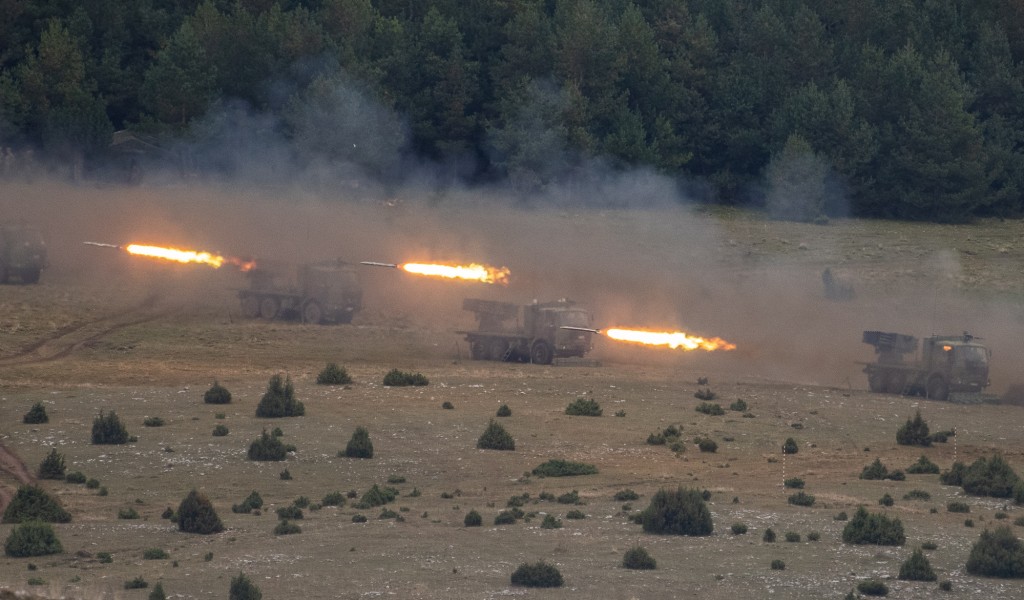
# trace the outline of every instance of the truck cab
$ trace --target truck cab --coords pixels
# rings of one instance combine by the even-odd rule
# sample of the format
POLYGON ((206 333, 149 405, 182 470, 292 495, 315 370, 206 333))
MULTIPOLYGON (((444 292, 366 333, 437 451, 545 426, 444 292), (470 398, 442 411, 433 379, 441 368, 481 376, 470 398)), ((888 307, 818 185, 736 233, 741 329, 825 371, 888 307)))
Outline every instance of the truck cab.
POLYGON ((34 228, 21 224, 9 224, 0 226, 0 283, 6 283, 13 277, 26 284, 38 283, 42 269, 48 266, 46 245, 40 232, 34 228))
POLYGON ((928 375, 925 391, 928 397, 948 397, 949 392, 979 392, 989 385, 989 366, 990 350, 965 332, 962 336, 931 336, 923 340, 922 363, 927 367, 928 375))

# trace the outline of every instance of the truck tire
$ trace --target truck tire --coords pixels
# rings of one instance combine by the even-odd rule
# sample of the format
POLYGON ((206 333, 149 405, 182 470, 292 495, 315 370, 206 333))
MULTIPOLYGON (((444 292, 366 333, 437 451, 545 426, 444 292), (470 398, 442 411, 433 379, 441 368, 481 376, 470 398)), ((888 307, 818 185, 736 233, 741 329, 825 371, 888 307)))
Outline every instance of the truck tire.
POLYGON ((892 372, 887 379, 886 386, 886 391, 889 393, 902 395, 906 386, 906 374, 899 372, 892 372))
POLYGON ((336 321, 341 324, 350 324, 353 319, 354 313, 350 311, 344 311, 339 314, 336 321))
POLYGON ((508 349, 508 344, 504 339, 498 338, 493 338, 488 345, 488 355, 490 360, 499 361, 505 361, 508 349))
POLYGON ((553 353, 550 345, 546 341, 540 340, 535 342, 531 348, 530 356, 532 363, 546 365, 551 364, 553 359, 553 353))
POLYGON ((20 276, 22 283, 27 284, 34 284, 39 282, 41 270, 37 269, 25 269, 20 272, 20 276))
POLYGON ((303 322, 309 324, 320 324, 323 319, 323 310, 319 303, 315 301, 310 301, 303 307, 302 316, 303 322))
POLYGON ((870 391, 877 393, 881 393, 885 391, 887 378, 885 373, 880 371, 873 371, 868 374, 868 382, 870 391))
POLYGON ((5 265, 0 265, 0 283, 7 283, 8 279, 8 271, 5 265))
POLYGON ((244 317, 251 319, 259 317, 260 313, 260 303, 258 297, 249 295, 241 299, 241 310, 244 317))
POLYGON ((485 360, 487 357, 487 351, 485 347, 482 342, 478 341, 473 341, 469 343, 470 351, 470 356, 472 360, 485 360))
POLYGON ((949 388, 948 384, 942 376, 932 376, 928 381, 926 390, 927 398, 935 400, 944 401, 948 400, 949 396, 949 388))
POLYGON ((273 320, 277 315, 280 308, 280 305, 277 299, 272 297, 265 297, 260 301, 259 310, 260 317, 269 320, 273 320))

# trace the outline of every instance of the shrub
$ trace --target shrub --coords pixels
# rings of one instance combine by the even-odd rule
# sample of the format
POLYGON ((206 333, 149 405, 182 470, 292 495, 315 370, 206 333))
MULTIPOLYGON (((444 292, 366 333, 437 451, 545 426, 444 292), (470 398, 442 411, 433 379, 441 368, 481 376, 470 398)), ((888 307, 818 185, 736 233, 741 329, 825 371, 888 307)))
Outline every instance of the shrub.
POLYGON ((877 457, 870 465, 864 467, 859 477, 860 479, 869 480, 882 480, 887 478, 889 474, 888 470, 877 457))
POLYGON ((780 559, 773 559, 770 564, 770 568, 773 570, 785 570, 786 566, 784 561, 780 559))
POLYGON ((614 494, 613 499, 620 502, 627 501, 633 501, 639 499, 639 495, 631 489, 626 489, 618 491, 614 494))
POLYGON ((23 423, 28 424, 43 424, 49 422, 49 418, 46 412, 45 408, 41 402, 36 402, 23 417, 23 423))
POLYGON ((237 577, 231 579, 229 593, 229 600, 262 600, 262 594, 258 587, 244 573, 240 573, 237 577))
POLYGON ((786 439, 782 447, 782 452, 785 454, 796 454, 798 451, 798 446, 794 439, 791 437, 786 439))
POLYGON ((38 471, 38 477, 41 479, 48 479, 59 480, 64 479, 66 467, 63 455, 53 447, 50 452, 45 456, 40 465, 38 471))
POLYGON ((516 586, 545 588, 560 587, 563 585, 563 578, 557 568, 542 561, 534 564, 522 564, 511 574, 511 585, 516 586))
POLYGON ((801 538, 800 534, 796 532, 789 531, 784 534, 784 538, 786 542, 793 543, 800 542, 801 538))
POLYGON ((931 496, 929 492, 922 490, 915 490, 908 491, 903 497, 904 500, 922 500, 926 501, 931 499, 931 496))
POLYGON ((543 529, 554 529, 562 527, 562 522, 553 515, 551 514, 546 514, 540 526, 543 529))
POLYGON ((894 470, 887 475, 885 479, 896 481, 905 481, 905 475, 902 471, 898 470, 894 470))
POLYGON ((454 409, 454 406, 450 401, 446 401, 442 403, 442 409, 450 410, 454 409))
POLYGON ((570 492, 568 492, 557 497, 556 502, 562 504, 580 504, 580 500, 579 495, 577 490, 573 490, 570 492))
POLYGON ((250 445, 247 455, 249 460, 258 461, 283 461, 286 457, 286 448, 279 438, 269 435, 264 428, 259 439, 253 441, 250 445))
POLYGON ((32 485, 23 485, 18 488, 17 492, 3 512, 2 523, 24 523, 30 521, 39 521, 53 523, 66 523, 71 521, 71 515, 60 504, 58 500, 51 496, 40 487, 32 485))
POLYGON ((503 404, 498 408, 496 415, 498 417, 508 417, 512 415, 512 411, 507 404, 503 404))
POLYGON ((656 569, 656 560, 643 548, 638 545, 626 551, 624 555, 622 565, 624 568, 638 570, 649 570, 656 569))
POLYGON ((28 521, 15 526, 9 535, 5 543, 5 555, 12 557, 24 557, 41 556, 63 552, 62 546, 50 524, 39 521, 28 521))
POLYGON ((698 447, 701 452, 713 453, 717 451, 717 443, 710 438, 703 438, 698 441, 698 447))
POLYGON ((569 404, 565 410, 565 415, 580 416, 601 416, 603 412, 599 404, 596 400, 583 398, 579 398, 569 404))
POLYGON ((304 515, 302 509, 294 505, 290 505, 282 507, 278 507, 275 512, 279 519, 284 520, 292 519, 293 520, 300 520, 304 518, 304 515))
POLYGON ((99 415, 95 418, 93 423, 91 440, 93 444, 126 444, 129 440, 129 435, 125 427, 117 415, 115 411, 105 414, 101 411, 99 415))
POLYGON ((137 511, 129 506, 125 508, 120 508, 117 515, 118 519, 129 520, 139 519, 140 517, 137 511))
POLYGON ((661 489, 653 496, 649 505, 642 513, 643 530, 648 533, 697 536, 709 535, 714 531, 711 514, 701 493, 693 489, 685 489, 680 486, 674 491, 661 489))
POLYGON ((499 525, 512 524, 516 522, 516 518, 514 513, 510 511, 502 511, 495 517, 494 524, 499 525))
POLYGON ((784 487, 792 489, 803 489, 805 485, 804 479, 799 478, 791 478, 784 480, 784 487))
POLYGON ((931 445, 931 440, 929 436, 929 428, 926 422, 922 419, 919 409, 913 419, 909 419, 896 432, 896 442, 901 445, 922 446, 926 447, 931 445))
POLYGON ((934 443, 946 443, 949 437, 955 437, 955 430, 947 430, 933 433, 930 437, 930 441, 934 443))
POLYGON ((888 545, 902 546, 907 541, 901 521, 895 518, 891 519, 881 514, 869 514, 862 505, 857 511, 851 520, 847 522, 842 533, 842 538, 845 543, 888 545))
POLYGON ((906 472, 910 474, 939 474, 940 470, 938 465, 931 461, 926 456, 922 455, 918 460, 918 461, 906 469, 906 472))
POLYGON ((355 514, 352 518, 352 522, 355 523, 366 523, 368 519, 363 515, 359 514, 355 514))
POLYGON ((820 540, 820 533, 816 531, 812 531, 807 534, 807 539, 812 542, 816 542, 820 540))
POLYGON ((575 509, 566 512, 565 518, 571 520, 582 520, 586 518, 586 514, 582 511, 575 509))
POLYGON ((150 548, 143 551, 143 559, 148 560, 156 560, 165 559, 169 558, 169 554, 161 548, 150 548))
POLYGON ((940 483, 945 485, 960 486, 963 484, 963 477, 966 471, 966 466, 962 463, 958 462, 954 462, 950 469, 940 474, 940 483))
POLYGON ((699 388, 697 392, 694 393, 694 397, 698 399, 706 401, 710 401, 716 398, 718 396, 711 389, 706 387, 704 388, 699 388))
POLYGON ((992 577, 1009 578, 1024 578, 1024 546, 1008 527, 999 527, 994 531, 984 531, 972 548, 966 564, 966 569, 969 574, 992 577))
POLYGON ((1014 488, 1020 480, 1018 476, 1002 456, 996 454, 990 460, 983 457, 979 458, 967 468, 962 477, 962 486, 966 493, 977 496, 988 496, 1000 498, 1008 498, 1014 496, 1014 488))
POLYGON ((650 445, 664 445, 666 442, 664 435, 660 433, 652 433, 647 437, 646 443, 650 445))
POLYGON ((902 563, 897 579, 911 581, 936 581, 937 577, 928 560, 924 555, 921 549, 916 549, 908 559, 902 563))
POLYGON ((321 501, 322 506, 344 506, 346 499, 342 493, 337 491, 326 494, 321 501))
POLYGON ((482 516, 475 510, 471 510, 464 516, 464 526, 469 527, 478 527, 482 525, 482 516))
POLYGON ((319 374, 316 379, 316 383, 322 385, 342 385, 352 383, 352 378, 344 367, 339 367, 335 362, 329 362, 319 374))
POLYGON ((158 582, 148 596, 147 600, 166 600, 166 594, 162 587, 162 583, 158 582))
POLYGON ((712 416, 720 416, 725 414, 724 410, 718 403, 703 402, 695 408, 696 412, 712 416))
POLYGON ((894 505, 894 499, 890 494, 886 493, 879 499, 879 504, 883 506, 890 507, 894 505))
POLYGON ((209 499, 203 494, 193 489, 181 503, 177 511, 177 521, 179 530, 186 533, 209 534, 218 533, 224 530, 224 526, 215 511, 209 499))
POLYGON ((947 504, 947 511, 953 513, 969 513, 970 509, 969 505, 963 502, 957 501, 952 501, 947 504))
POLYGON ((515 449, 515 442, 511 435, 504 429, 504 427, 493 420, 490 420, 488 426, 477 441, 477 449, 505 450, 509 451, 515 449))
POLYGON ((98 552, 96 556, 100 564, 109 564, 113 562, 111 553, 107 552, 98 552))
POLYGON ((921 549, 924 550, 936 550, 938 546, 933 542, 928 541, 921 544, 921 549))
POLYGON ((286 519, 283 519, 276 525, 273 531, 274 535, 284 535, 297 534, 301 533, 301 527, 298 525, 293 523, 286 519))
POLYGON ((87 489, 96 489, 100 487, 100 483, 98 479, 90 478, 85 483, 87 489))
POLYGON ((383 379, 383 385, 392 387, 407 386, 426 386, 429 382, 427 378, 421 373, 412 373, 400 371, 396 368, 388 372, 383 379))
POLYGON ((815 502, 815 496, 801 491, 797 493, 789 496, 787 500, 789 504, 808 507, 813 505, 815 502))
POLYGON ((213 430, 212 435, 216 437, 220 437, 228 435, 229 431, 229 428, 222 424, 217 424, 213 430))
POLYGON ((531 471, 532 475, 543 477, 551 477, 574 476, 596 474, 599 470, 593 465, 585 463, 567 461, 559 459, 552 459, 538 466, 531 471))
POLYGON ((85 475, 79 471, 68 473, 65 477, 65 482, 72 484, 82 484, 86 483, 87 479, 85 475))
POLYGON ((734 523, 731 527, 732 533, 736 535, 742 535, 748 533, 748 528, 746 524, 740 523, 734 523))
POLYGON ((762 541, 766 543, 774 543, 776 540, 776 535, 773 529, 769 527, 764 532, 762 536, 762 541))
POLYGON ((373 457, 374 450, 368 431, 365 427, 358 426, 346 446, 344 452, 344 456, 351 458, 363 458, 368 459, 373 457))
POLYGON ((205 404, 227 404, 231 402, 232 396, 229 390, 219 384, 216 380, 213 385, 204 393, 203 399, 205 404))
POLYGON ((398 494, 398 490, 391 487, 381 488, 375 484, 360 498, 360 504, 370 507, 380 506, 394 501, 398 494))
POLYGON ((300 496, 293 501, 293 505, 301 509, 304 509, 310 506, 311 501, 308 497, 304 496, 300 496))
POLYGON ((952 584, 949 580, 945 580, 939 583, 939 589, 943 591, 947 591, 947 592, 952 590, 952 584))
POLYGON ((858 583, 857 590, 864 595, 873 596, 886 596, 889 591, 888 587, 881 581, 877 580, 867 580, 858 583))
POLYGON ((741 399, 737 399, 736 401, 730 404, 729 409, 733 411, 742 412, 746 412, 748 408, 747 403, 741 399))
POLYGON ((304 407, 303 403, 295 400, 293 385, 288 377, 282 378, 281 374, 275 374, 270 378, 267 388, 256 409, 256 417, 269 418, 295 417, 304 415, 304 407))
POLYGON ((287 468, 280 472, 279 477, 282 480, 292 480, 292 475, 291 475, 289 470, 287 468))
POLYGON ((840 512, 832 518, 836 521, 844 521, 848 520, 848 516, 846 512, 844 510, 840 512))
POLYGON ((140 576, 138 576, 131 580, 126 581, 124 584, 124 589, 143 589, 148 587, 148 582, 144 581, 146 580, 140 576))

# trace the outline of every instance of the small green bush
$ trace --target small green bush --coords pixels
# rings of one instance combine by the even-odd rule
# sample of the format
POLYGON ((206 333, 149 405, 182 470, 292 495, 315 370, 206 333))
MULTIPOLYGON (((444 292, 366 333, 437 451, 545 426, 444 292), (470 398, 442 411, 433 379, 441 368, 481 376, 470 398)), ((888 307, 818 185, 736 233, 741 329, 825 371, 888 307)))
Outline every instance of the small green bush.
POLYGON ((969 574, 989 577, 1010 578, 1024 578, 1024 546, 1008 527, 997 527, 994 531, 983 531, 979 539, 972 548, 966 564, 966 570, 969 574))
POLYGON ((28 521, 15 526, 9 535, 5 543, 5 555, 12 557, 28 557, 49 555, 63 552, 62 546, 51 525, 40 521, 28 521))
POLYGON ((412 373, 400 371, 396 368, 388 372, 383 379, 383 385, 392 387, 411 386, 426 386, 429 382, 427 378, 421 373, 412 373))
POLYGON ((734 535, 742 535, 748 533, 748 528, 746 524, 740 523, 735 523, 731 525, 731 530, 734 535))
POLYGON ((212 436, 218 437, 227 436, 229 432, 229 428, 222 424, 217 424, 212 432, 212 436))
POLYGON ((718 396, 711 389, 706 387, 704 388, 699 388, 697 392, 694 393, 694 397, 701 400, 708 401, 714 400, 718 396))
POLYGON ((613 499, 620 502, 627 501, 633 501, 639 499, 639 495, 634 491, 630 489, 627 489, 618 491, 614 494, 613 499))
POLYGON ((219 533, 225 529, 209 499, 203 494, 193 489, 181 503, 176 513, 178 517, 177 521, 179 530, 186 533, 209 534, 219 533))
POLYGON ((148 582, 144 581, 146 580, 140 576, 138 576, 131 580, 126 581, 124 584, 124 589, 143 589, 148 587, 148 582))
POLYGON ((549 514, 544 516, 544 518, 540 526, 543 529, 556 529, 562 527, 562 522, 553 515, 549 514))
POLYGON ((482 525, 482 517, 479 512, 475 510, 471 510, 464 516, 464 527, 478 527, 482 525))
POLYGON ((296 400, 293 385, 288 377, 283 377, 279 374, 275 374, 270 378, 267 388, 256 409, 256 418, 278 418, 303 416, 305 412, 303 403, 296 400))
POLYGON ((762 536, 762 541, 766 543, 774 543, 776 540, 776 535, 773 529, 769 527, 764 532, 762 536))
POLYGON ((66 474, 65 479, 66 482, 72 484, 85 484, 87 480, 86 476, 81 471, 76 471, 71 473, 66 474))
POLYGON ((643 548, 638 545, 626 551, 624 555, 622 565, 624 568, 636 570, 651 570, 656 569, 656 560, 643 548))
POLYGON ((101 411, 99 415, 94 419, 91 439, 92 443, 97 445, 104 444, 116 445, 128 443, 130 437, 125 427, 116 413, 112 411, 106 414, 101 411))
POLYGON ((386 487, 382 488, 375 484, 360 498, 360 503, 369 507, 381 506, 394 501, 398 495, 398 490, 391 487, 386 487))
POLYGON ((34 485, 21 485, 4 511, 2 519, 2 523, 23 523, 31 521, 39 521, 51 523, 66 523, 71 521, 71 515, 61 505, 57 499, 51 496, 43 489, 34 485))
POLYGON ((344 453, 344 457, 369 459, 373 457, 374 451, 373 446, 368 431, 365 427, 358 426, 346 446, 344 453))
POLYGON ((789 504, 808 507, 813 505, 816 499, 815 496, 801 491, 797 493, 789 496, 787 500, 789 504))
POLYGON ((921 544, 921 549, 924 550, 936 550, 938 546, 937 545, 936 543, 930 541, 926 541, 921 544))
POLYGON ((571 520, 582 520, 586 518, 586 514, 582 511, 575 509, 566 512, 565 518, 571 520))
POLYGON ((803 489, 805 485, 805 481, 800 478, 791 478, 784 480, 784 487, 792 489, 803 489))
POLYGON ((647 439, 646 443, 650 445, 663 445, 666 443, 666 439, 663 434, 659 433, 650 433, 647 439))
POLYGON ((516 519, 515 514, 510 511, 502 511, 495 517, 494 524, 499 525, 511 524, 515 523, 516 519))
POLYGON ((157 416, 151 417, 146 417, 143 422, 144 427, 161 427, 165 425, 165 421, 161 417, 157 416))
POLYGON ((819 541, 821 536, 819 532, 815 531, 812 531, 807 534, 807 537, 808 541, 815 542, 819 541))
POLYGON ((301 533, 301 527, 298 525, 293 523, 286 519, 283 519, 278 522, 273 531, 274 535, 288 535, 301 533))
POLYGON ((798 453, 798 446, 794 438, 791 437, 786 439, 782 447, 782 452, 785 454, 794 454, 798 453))
POLYGON ((846 512, 844 510, 840 512, 832 518, 836 521, 844 521, 848 520, 848 516, 846 512))
POLYGON ((860 479, 869 480, 882 480, 887 478, 889 474, 888 470, 877 457, 874 462, 864 468, 859 477, 860 479))
POLYGON ((243 500, 241 504, 232 505, 232 512, 240 514, 248 514, 255 510, 261 509, 264 503, 262 498, 258 492, 254 490, 243 500))
POLYGON ((289 470, 287 468, 280 472, 279 476, 280 480, 292 480, 292 475, 291 475, 289 470))
POLYGON ((335 362, 329 362, 319 374, 316 379, 316 383, 322 385, 343 385, 352 383, 352 378, 344 367, 339 367, 335 362))
POLYGON ((275 511, 278 518, 282 520, 300 520, 304 518, 304 513, 300 507, 293 505, 287 505, 289 506, 279 507, 275 511))
POLYGON ((599 404, 596 400, 583 398, 579 398, 568 405, 565 411, 565 415, 580 416, 601 416, 603 412, 599 404))
POLYGON ((906 539, 902 524, 899 519, 893 519, 881 514, 869 514, 864 507, 859 507, 853 518, 845 526, 842 533, 842 538, 845 543, 888 545, 901 546, 905 543, 906 539))
POLYGON ((947 504, 947 511, 953 513, 970 513, 970 507, 967 503, 959 501, 952 501, 947 504))
POLYGON ((205 404, 227 404, 231 402, 232 396, 229 390, 219 384, 216 380, 213 385, 204 393, 203 399, 205 404))
POLYGON ((118 519, 129 520, 139 519, 141 517, 135 509, 130 507, 120 508, 117 515, 118 519))
POLYGON ((780 559, 773 559, 770 564, 770 568, 773 570, 785 570, 786 566, 784 561, 780 559))
POLYGON ((913 419, 909 419, 896 432, 896 442, 901 445, 922 446, 926 447, 931 445, 931 439, 929 435, 929 428, 926 422, 922 419, 919 409, 913 419))
POLYGON ((549 477, 577 476, 595 474, 599 471, 594 465, 584 463, 567 461, 559 459, 552 459, 534 468, 531 472, 534 476, 549 477))
POLYGON ((861 593, 868 596, 886 596, 889 591, 888 587, 881 581, 877 580, 867 580, 858 583, 857 590, 861 593))
POLYGON ((696 412, 712 416, 721 416, 725 414, 725 410, 717 403, 703 402, 695 408, 696 412))
POLYGON ((1014 489, 1020 480, 1018 476, 1002 456, 997 454, 989 459, 982 457, 978 459, 967 468, 962 477, 962 487, 966 493, 977 496, 987 496, 999 498, 1008 498, 1014 496, 1014 489))
POLYGON ((916 549, 908 559, 902 563, 897 579, 911 581, 936 581, 937 577, 928 560, 924 555, 921 549, 916 549))
POLYGON ((943 580, 943 581, 939 583, 939 588, 941 591, 945 591, 947 592, 952 590, 952 583, 948 580, 943 580))
POLYGON ((504 429, 504 427, 493 420, 490 420, 488 426, 477 441, 477 449, 485 449, 511 451, 515 449, 515 442, 511 435, 504 429))
POLYGON ((169 554, 165 550, 161 548, 150 548, 143 551, 143 559, 148 560, 156 560, 165 559, 169 558, 169 554))
POLYGON ((442 404, 442 409, 448 410, 452 410, 454 409, 454 405, 449 401, 444 401, 442 404))
POLYGON ((229 600, 262 600, 262 594, 258 587, 244 573, 240 573, 237 577, 231 579, 229 593, 229 600))
POLYGON ((685 489, 680 487, 673 491, 661 489, 653 496, 649 505, 642 513, 643 530, 648 533, 695 536, 710 535, 713 531, 712 517, 701 492, 693 489, 685 489))
POLYGON ((346 502, 344 495, 340 492, 337 491, 326 494, 321 501, 322 506, 344 506, 346 502))
POLYGON ((28 424, 44 424, 49 422, 49 418, 46 412, 44 405, 40 402, 36 402, 23 417, 23 423, 28 424))
POLYGON ((352 522, 355 523, 366 523, 368 519, 363 515, 359 514, 355 514, 352 518, 352 522))
POLYGON ((580 498, 577 490, 572 490, 572 491, 558 496, 556 500, 559 504, 580 504, 580 498))
POLYGON ((801 541, 801 535, 796 532, 789 531, 784 534, 784 538, 786 542, 792 543, 796 543, 801 541))
POLYGON ((926 501, 931 499, 931 496, 929 492, 923 490, 919 490, 915 489, 908 492, 903 496, 903 500, 922 500, 926 501))
POLYGON ((701 438, 698 442, 698 447, 701 452, 712 453, 716 452, 718 447, 716 442, 710 438, 701 438))
POLYGON ((503 404, 498 408, 496 415, 498 417, 508 417, 512 415, 512 412, 510 408, 507 404, 503 404))
POLYGON ((561 587, 563 584, 563 578, 557 568, 542 561, 534 564, 522 564, 511 574, 511 584, 515 586, 545 588, 561 587))
POLYGON ((737 399, 736 401, 730 404, 729 409, 733 411, 740 412, 745 412, 748 410, 748 406, 746 402, 742 399, 737 399))
POLYGON ((161 582, 158 582, 148 596, 146 600, 167 600, 166 595, 161 582))
POLYGON ((963 482, 963 477, 967 468, 963 463, 958 462, 954 462, 950 469, 940 474, 940 483, 945 485, 962 486, 963 482))
POLYGON ((278 437, 270 436, 264 428, 259 439, 253 441, 250 445, 247 454, 249 460, 256 461, 281 461, 285 460, 287 452, 285 447, 278 437))
POLYGON ((98 479, 91 478, 86 481, 86 489, 96 489, 100 487, 100 483, 98 479))
POLYGON ((905 471, 909 474, 940 474, 940 467, 925 456, 921 455, 917 462, 908 467, 905 471))
POLYGON ((879 499, 879 504, 883 506, 890 507, 894 505, 894 499, 890 494, 886 493, 879 499))
POLYGON ((50 452, 45 456, 38 469, 38 478, 43 479, 62 480, 65 476, 66 467, 63 454, 60 453, 53 447, 50 452))
POLYGON ((99 563, 104 564, 109 564, 113 562, 112 554, 108 552, 98 552, 96 555, 99 563))

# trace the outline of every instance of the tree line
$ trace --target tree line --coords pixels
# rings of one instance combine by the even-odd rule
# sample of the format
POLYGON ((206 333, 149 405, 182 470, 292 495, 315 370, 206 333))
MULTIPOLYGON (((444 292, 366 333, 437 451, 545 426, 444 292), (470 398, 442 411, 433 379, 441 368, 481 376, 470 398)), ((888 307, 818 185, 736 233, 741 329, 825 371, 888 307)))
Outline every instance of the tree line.
POLYGON ((406 158, 458 165, 457 176, 469 182, 505 182, 524 192, 540 190, 594 163, 613 171, 647 167, 674 179, 704 199, 727 204, 762 204, 784 218, 813 219, 847 210, 857 216, 958 222, 981 216, 1017 216, 1024 212, 1024 4, 1012 0, 500 0, 4 0, 0 29, 0 142, 57 161, 96 159, 110 150, 113 132, 125 129, 169 140, 202 140, 231 130, 223 115, 242 110, 265 118, 263 126, 287 143, 287 161, 341 168, 384 179, 400 176, 406 158))

